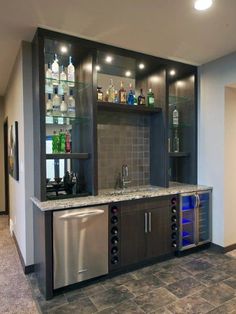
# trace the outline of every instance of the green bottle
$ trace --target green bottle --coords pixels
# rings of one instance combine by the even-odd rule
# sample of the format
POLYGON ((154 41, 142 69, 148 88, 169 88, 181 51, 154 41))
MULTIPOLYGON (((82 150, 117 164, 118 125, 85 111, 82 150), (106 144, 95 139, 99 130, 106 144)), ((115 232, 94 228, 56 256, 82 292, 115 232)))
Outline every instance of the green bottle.
POLYGON ((65 153, 66 147, 66 133, 61 129, 59 133, 59 140, 60 146, 59 144, 60 148, 59 150, 61 153, 65 153))
POLYGON ((59 151, 59 145, 60 139, 59 141, 59 136, 56 132, 55 130, 52 137, 52 152, 54 153, 58 153, 59 151))
POLYGON ((154 107, 155 105, 155 101, 154 94, 151 89, 150 87, 149 90, 147 94, 147 103, 148 107, 154 107))

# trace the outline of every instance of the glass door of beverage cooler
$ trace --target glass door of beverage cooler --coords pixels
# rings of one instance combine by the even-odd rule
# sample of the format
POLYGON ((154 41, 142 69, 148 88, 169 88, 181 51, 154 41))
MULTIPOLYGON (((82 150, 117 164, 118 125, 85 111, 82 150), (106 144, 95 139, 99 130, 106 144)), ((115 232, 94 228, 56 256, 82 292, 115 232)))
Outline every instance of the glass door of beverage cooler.
POLYGON ((197 227, 198 231, 198 244, 202 244, 211 241, 211 193, 212 192, 209 191, 205 192, 198 192, 197 197, 198 203, 197 207, 198 225, 197 227))
POLYGON ((184 250, 196 246, 196 207, 197 203, 195 194, 182 194, 180 200, 180 250, 184 250))

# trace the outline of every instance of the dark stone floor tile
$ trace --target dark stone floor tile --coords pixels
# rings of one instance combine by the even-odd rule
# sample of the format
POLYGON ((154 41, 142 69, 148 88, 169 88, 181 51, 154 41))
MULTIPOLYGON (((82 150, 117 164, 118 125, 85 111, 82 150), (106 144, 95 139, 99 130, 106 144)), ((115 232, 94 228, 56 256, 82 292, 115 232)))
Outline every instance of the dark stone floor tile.
POLYGON ((134 300, 142 309, 146 313, 154 313, 159 309, 176 301, 176 297, 172 294, 166 289, 162 287, 154 290, 148 293, 137 296, 134 300))
POLYGON ((216 266, 221 264, 224 263, 231 261, 231 258, 224 254, 220 253, 216 254, 207 254, 202 256, 202 260, 204 260, 216 266))
POLYGON ((214 268, 211 268, 206 271, 195 275, 195 278, 204 284, 208 286, 210 286, 214 284, 222 281, 230 277, 229 276, 229 275, 224 272, 214 268))
POLYGON ((110 279, 104 280, 106 281, 102 282, 102 285, 106 290, 111 288, 114 287, 125 284, 128 281, 133 279, 133 276, 129 273, 125 274, 119 275, 110 279))
POLYGON ((39 306, 43 313, 45 313, 53 308, 56 308, 63 305, 67 305, 68 303, 64 295, 59 295, 54 297, 50 300, 45 300, 45 299, 41 294, 39 295, 38 295, 36 299, 39 305, 39 306))
POLYGON ((225 285, 226 284, 232 288, 236 290, 236 277, 231 277, 226 280, 224 280, 225 285))
POLYGON ((183 269, 189 272, 193 275, 195 275, 199 273, 203 272, 213 267, 213 265, 203 259, 194 259, 196 260, 181 265, 183 269))
POLYGON ((158 278, 153 275, 149 276, 147 276, 144 278, 136 280, 137 279, 133 279, 125 283, 124 286, 132 293, 136 296, 142 294, 149 292, 155 289, 164 285, 164 283, 158 278))
POLYGON ((199 292, 198 295, 203 298, 207 301, 215 306, 218 306, 233 298, 235 295, 235 290, 223 283, 218 283, 210 287, 208 287, 199 292))
POLYGON ((167 307, 173 314, 202 314, 207 313, 215 307, 213 306, 203 299, 203 298, 195 296, 188 296, 172 304, 167 307))
POLYGON ((156 264, 146 267, 130 272, 130 276, 131 275, 133 279, 141 279, 146 277, 147 276, 151 275, 156 271, 161 269, 161 265, 159 264, 156 264))
POLYGON ((122 303, 118 305, 113 308, 109 308, 98 313, 101 314, 143 314, 145 313, 134 301, 130 300, 123 302, 122 303))
POLYGON ((117 286, 119 287, 115 287, 108 290, 103 291, 100 293, 96 295, 90 297, 90 298, 97 308, 100 311, 110 307, 113 307, 118 304, 129 299, 133 298, 134 296, 126 287, 122 286, 117 286))
POLYGON ((97 311, 96 307, 94 305, 88 297, 77 301, 71 302, 62 306, 52 309, 48 310, 47 313, 54 314, 72 314, 70 313, 77 314, 89 314, 96 313, 97 311))
POLYGON ((166 307, 162 307, 160 308, 155 310, 150 313, 152 314, 172 314, 166 307))
POLYGON ((189 295, 197 292, 205 287, 204 285, 203 285, 193 277, 187 277, 187 278, 177 281, 172 284, 171 284, 166 287, 168 290, 179 298, 182 298, 189 295))
POLYGON ((229 261, 229 262, 221 264, 217 266, 218 269, 224 271, 228 274, 232 276, 235 276, 236 274, 236 259, 233 259, 229 261))
POLYGON ((82 298, 85 298, 86 296, 82 290, 83 289, 74 289, 76 290, 72 290, 64 293, 64 295, 66 299, 68 302, 72 302, 76 300, 78 300, 82 298))
POLYGON ((209 312, 209 314, 227 314, 225 313, 235 314, 236 312, 236 298, 234 298, 226 302, 220 306, 209 312))
POLYGON ((183 279, 190 276, 189 272, 186 271, 180 267, 176 265, 172 265, 164 268, 158 272, 157 271, 154 275, 162 281, 167 284, 170 284, 175 282, 175 281, 183 279))

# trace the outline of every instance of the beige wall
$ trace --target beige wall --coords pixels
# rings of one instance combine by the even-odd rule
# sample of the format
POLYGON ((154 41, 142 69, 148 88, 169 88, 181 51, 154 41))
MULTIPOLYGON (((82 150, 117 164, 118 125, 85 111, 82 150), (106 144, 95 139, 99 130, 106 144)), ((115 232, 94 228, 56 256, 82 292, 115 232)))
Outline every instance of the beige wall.
POLYGON ((19 181, 17 181, 10 176, 9 177, 10 218, 13 223, 13 230, 15 235, 23 257, 25 265, 33 264, 33 216, 32 203, 29 197, 33 196, 33 126, 32 103, 32 76, 31 53, 31 44, 23 42, 16 59, 8 85, 4 101, 5 115, 8 119, 8 127, 18 120, 19 152, 19 181))
POLYGON ((225 206, 224 210, 225 222, 225 235, 224 242, 225 246, 231 245, 236 243, 236 230, 235 226, 236 216, 236 204, 235 191, 236 187, 235 183, 236 171, 236 88, 225 87, 225 122, 224 120, 225 127, 224 150, 224 163, 225 167, 224 186, 225 187, 224 191, 225 206))
POLYGON ((4 146, 3 137, 3 133, 4 115, 3 97, 0 97, 0 148, 1 146, 0 153, 0 211, 4 211, 5 209, 5 192, 4 185, 5 187, 4 180, 4 152, 3 148, 4 146))

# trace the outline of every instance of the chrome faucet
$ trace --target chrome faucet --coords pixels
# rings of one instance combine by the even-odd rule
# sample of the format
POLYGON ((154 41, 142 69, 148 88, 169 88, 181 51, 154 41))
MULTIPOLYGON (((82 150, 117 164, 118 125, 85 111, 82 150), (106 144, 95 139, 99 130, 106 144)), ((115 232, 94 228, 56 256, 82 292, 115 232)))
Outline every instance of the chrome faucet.
POLYGON ((129 182, 132 182, 127 180, 129 173, 128 169, 128 165, 127 164, 123 164, 122 166, 122 170, 121 185, 122 185, 121 188, 123 189, 127 187, 127 184, 131 183, 129 182))

